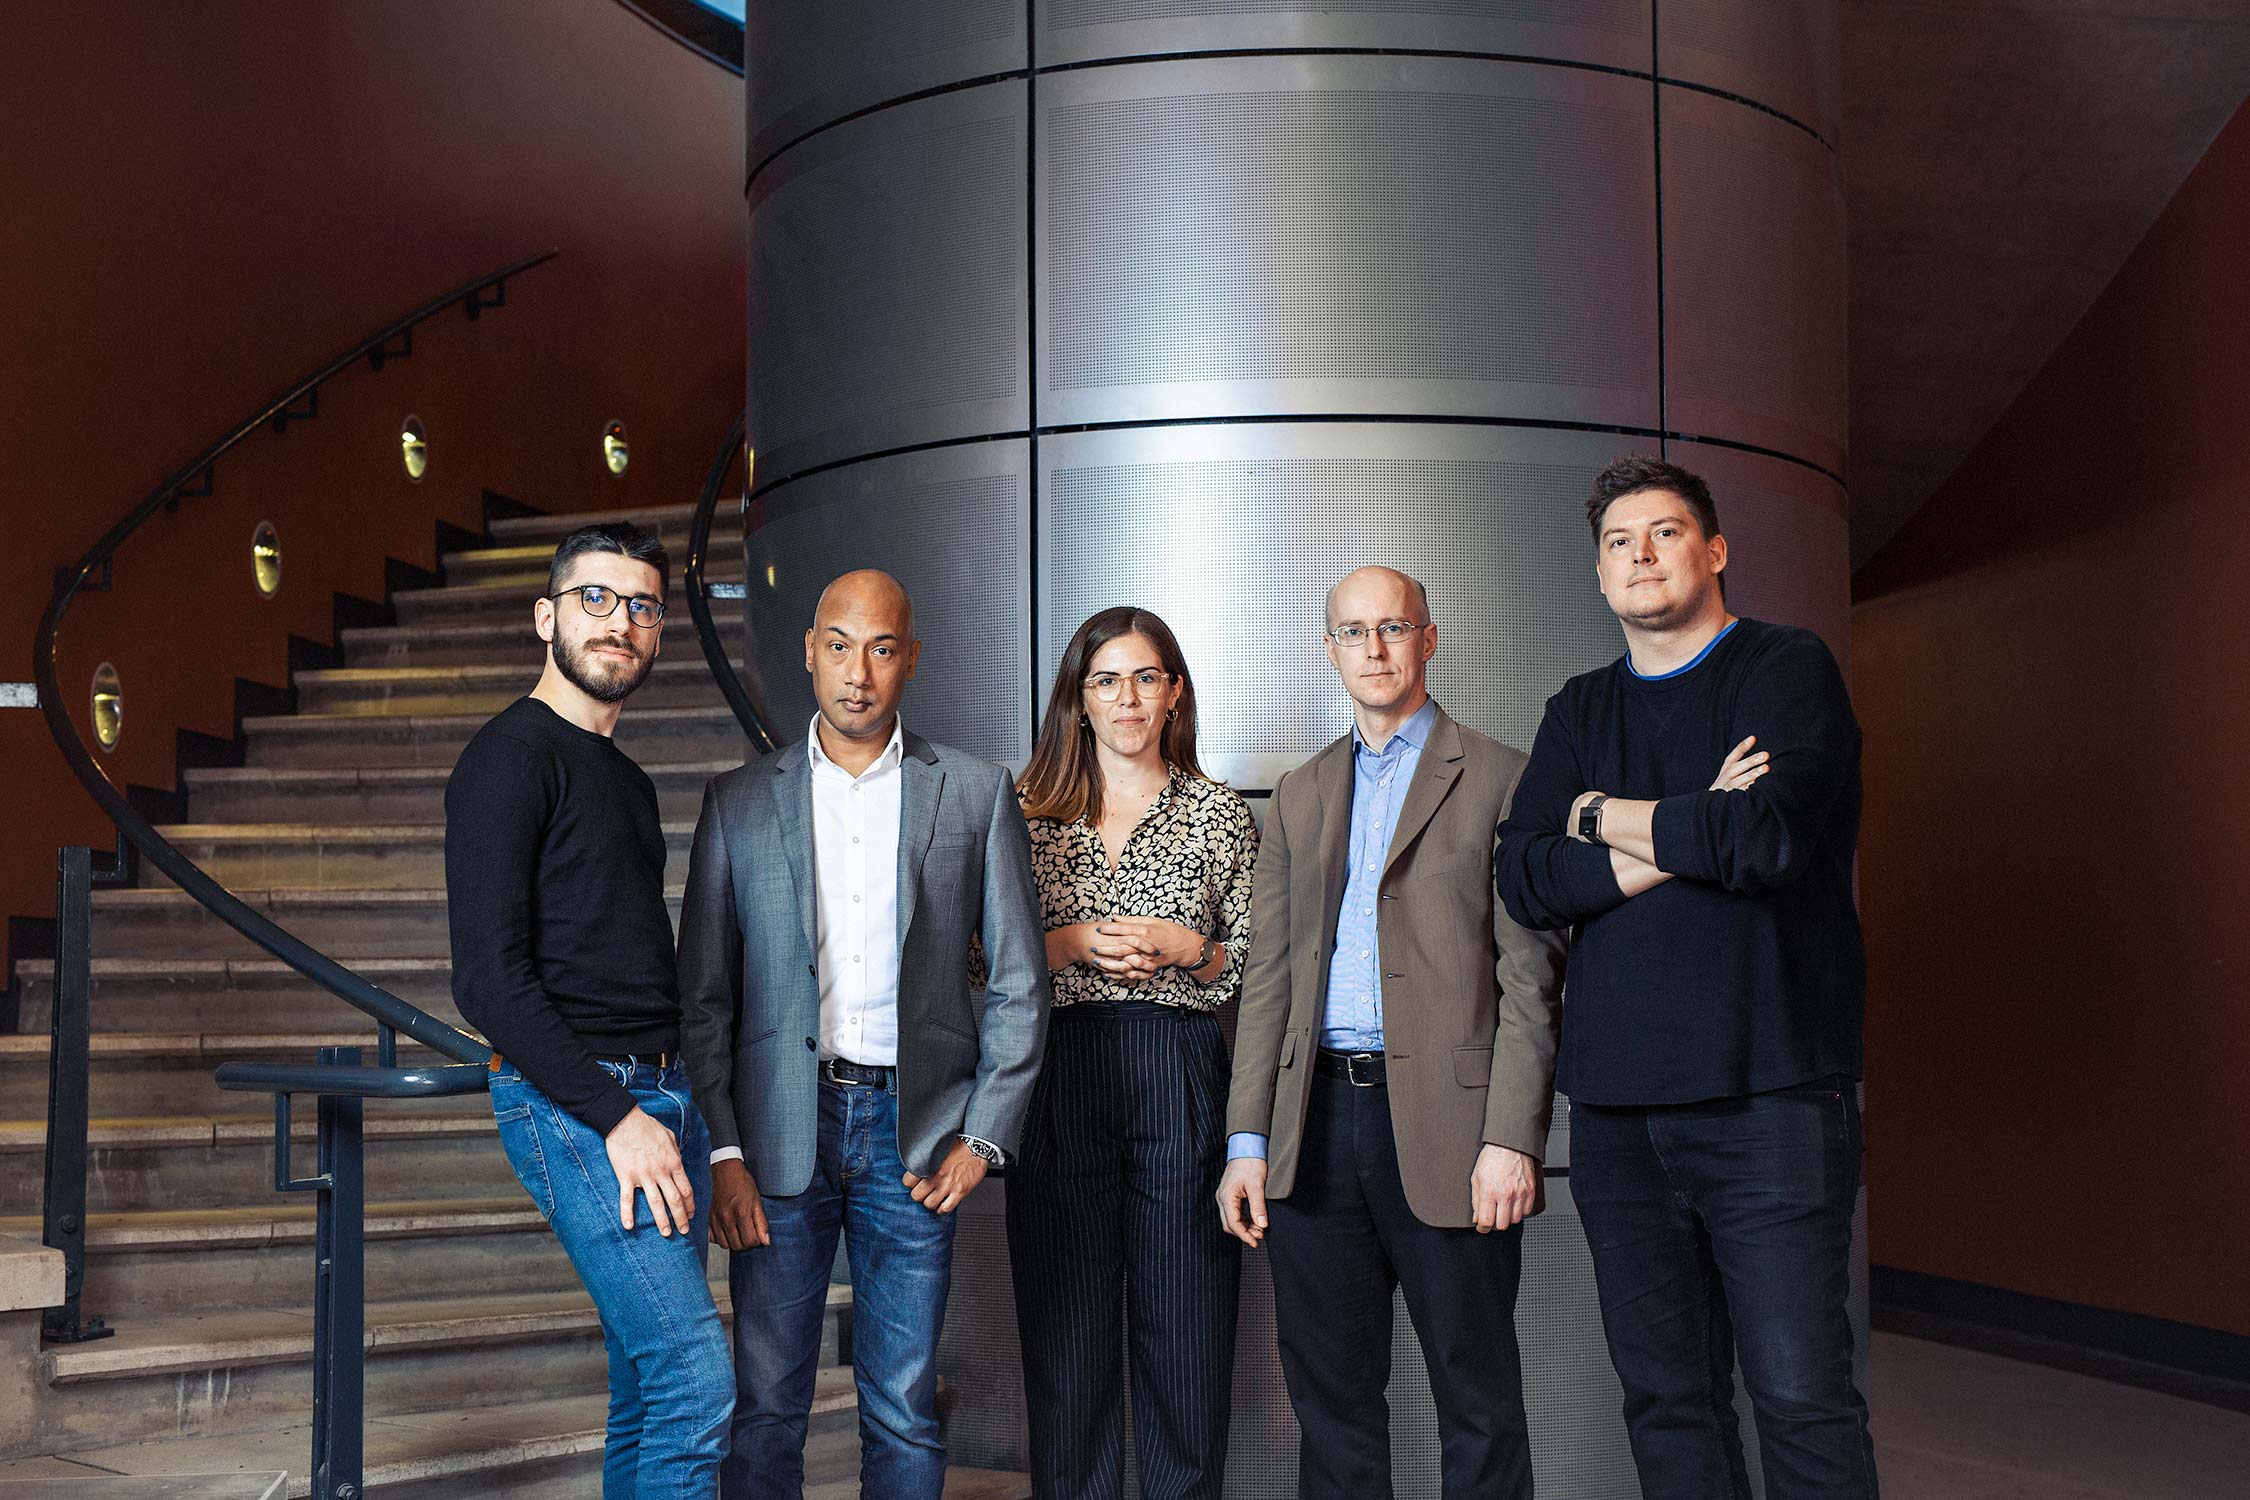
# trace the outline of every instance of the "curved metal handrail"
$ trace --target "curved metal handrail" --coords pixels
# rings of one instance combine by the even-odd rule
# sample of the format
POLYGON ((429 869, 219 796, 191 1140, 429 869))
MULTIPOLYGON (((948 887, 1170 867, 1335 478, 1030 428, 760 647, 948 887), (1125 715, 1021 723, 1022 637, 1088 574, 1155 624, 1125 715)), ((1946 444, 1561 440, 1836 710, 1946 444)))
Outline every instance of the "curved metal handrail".
POLYGON ((109 779, 84 742, 64 706, 57 665, 59 630, 72 601, 96 571, 106 569, 120 546, 156 512, 183 499, 190 483, 207 478, 214 464, 262 426, 272 422, 279 432, 326 381, 365 357, 374 366, 409 352, 411 331, 422 322, 458 304, 474 319, 484 308, 503 305, 505 281, 555 258, 560 251, 550 248, 479 277, 388 324, 291 386, 179 469, 105 534, 74 567, 62 573, 35 635, 33 665, 41 711, 58 749, 78 780, 140 854, 201 905, 251 941, 342 1000, 444 1056, 465 1063, 484 1063, 491 1053, 483 1043, 361 977, 240 900, 166 840, 109 779))
POLYGON ((748 739, 762 753, 776 748, 778 742, 741 683, 715 623, 707 600, 704 576, 706 556, 716 503, 743 443, 746 423, 738 414, 709 472, 693 513, 683 585, 705 660, 748 739))

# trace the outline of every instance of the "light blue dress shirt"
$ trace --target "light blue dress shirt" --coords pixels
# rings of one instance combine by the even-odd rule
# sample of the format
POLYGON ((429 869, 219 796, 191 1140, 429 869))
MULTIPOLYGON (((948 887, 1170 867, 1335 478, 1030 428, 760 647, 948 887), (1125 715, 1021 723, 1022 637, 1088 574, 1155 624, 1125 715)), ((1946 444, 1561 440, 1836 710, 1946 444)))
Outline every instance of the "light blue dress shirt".
MULTIPOLYGON (((1381 876, 1400 815, 1437 712, 1434 701, 1428 701, 1376 752, 1353 730, 1354 779, 1346 880, 1332 955, 1319 1046, 1339 1051, 1380 1053, 1383 1049, 1382 980, 1377 914, 1381 876)), ((1237 1132, 1229 1138, 1228 1158, 1265 1155, 1266 1137, 1263 1133, 1237 1132)))

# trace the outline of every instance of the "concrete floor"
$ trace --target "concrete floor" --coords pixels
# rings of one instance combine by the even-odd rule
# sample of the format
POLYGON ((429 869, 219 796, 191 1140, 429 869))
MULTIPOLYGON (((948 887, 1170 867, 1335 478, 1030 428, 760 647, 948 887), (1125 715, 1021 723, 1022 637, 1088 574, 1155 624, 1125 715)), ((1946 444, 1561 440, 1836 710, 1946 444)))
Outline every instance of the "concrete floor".
POLYGON ((1869 1396, 1884 1500, 2223 1500, 2250 1495, 2250 1415, 2030 1364, 1880 1332, 1873 1340, 1869 1396))

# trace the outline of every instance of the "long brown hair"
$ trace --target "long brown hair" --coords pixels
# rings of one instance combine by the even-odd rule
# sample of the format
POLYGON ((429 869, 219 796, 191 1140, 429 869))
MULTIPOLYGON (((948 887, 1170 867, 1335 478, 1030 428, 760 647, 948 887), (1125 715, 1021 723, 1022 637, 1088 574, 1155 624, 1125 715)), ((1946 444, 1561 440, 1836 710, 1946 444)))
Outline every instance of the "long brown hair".
POLYGON ((1029 764, 1019 782, 1026 816, 1061 821, 1098 820, 1102 814, 1103 782, 1081 697, 1091 658, 1110 641, 1129 635, 1139 635, 1154 645, 1162 668, 1173 675, 1181 688, 1174 715, 1161 731, 1160 752, 1167 766, 1204 779, 1196 754, 1196 699, 1192 678, 1173 632, 1156 614, 1136 607, 1119 606, 1096 613, 1078 628, 1063 653, 1029 764))

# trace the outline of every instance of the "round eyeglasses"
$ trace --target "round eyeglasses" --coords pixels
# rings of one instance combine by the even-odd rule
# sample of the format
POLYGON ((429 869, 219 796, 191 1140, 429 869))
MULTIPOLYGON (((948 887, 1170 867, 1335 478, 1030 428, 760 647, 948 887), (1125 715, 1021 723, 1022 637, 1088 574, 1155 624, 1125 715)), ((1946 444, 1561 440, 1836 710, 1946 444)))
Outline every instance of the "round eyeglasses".
POLYGON ((546 597, 553 601, 572 593, 578 594, 582 607, 588 615, 604 619, 614 614, 620 601, 625 604, 631 624, 644 629, 655 629, 664 619, 666 606, 663 600, 645 595, 624 596, 606 586, 589 584, 566 588, 546 597))
POLYGON ((1141 697, 1153 697, 1173 681, 1173 674, 1155 669, 1145 669, 1128 675, 1105 672, 1092 675, 1084 680, 1083 687, 1099 701, 1114 702, 1121 696, 1125 683, 1130 681, 1141 697))

